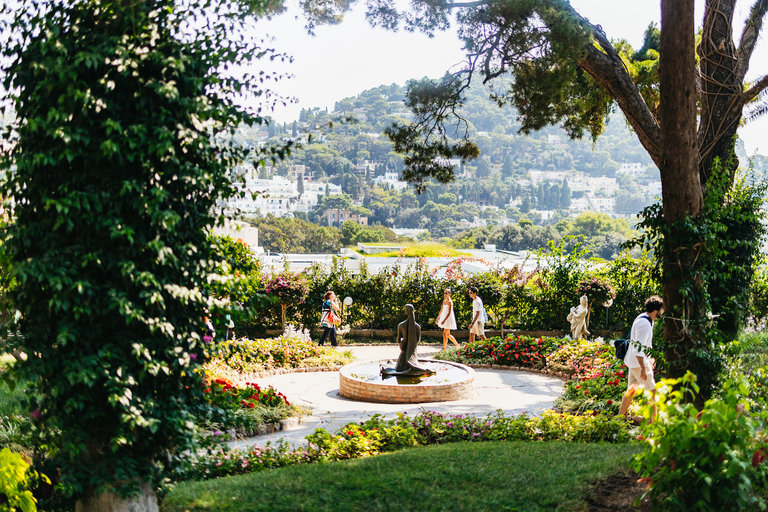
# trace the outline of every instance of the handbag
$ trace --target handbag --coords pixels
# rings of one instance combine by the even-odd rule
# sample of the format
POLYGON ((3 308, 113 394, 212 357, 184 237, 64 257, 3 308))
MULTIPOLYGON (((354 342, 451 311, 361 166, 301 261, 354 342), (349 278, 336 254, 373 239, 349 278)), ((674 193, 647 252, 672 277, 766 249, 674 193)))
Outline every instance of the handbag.
POLYGON ((341 321, 341 319, 339 315, 332 309, 331 309, 328 314, 327 318, 327 322, 335 326, 336 326, 340 325, 341 321))

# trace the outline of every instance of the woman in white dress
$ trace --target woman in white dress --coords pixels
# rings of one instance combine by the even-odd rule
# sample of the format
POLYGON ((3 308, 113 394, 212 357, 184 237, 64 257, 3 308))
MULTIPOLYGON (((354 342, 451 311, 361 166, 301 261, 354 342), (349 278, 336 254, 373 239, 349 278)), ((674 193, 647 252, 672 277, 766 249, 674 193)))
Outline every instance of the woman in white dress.
POLYGON ((451 330, 455 330, 457 326, 454 313, 453 304, 451 297, 451 290, 447 288, 444 292, 444 298, 441 310, 438 317, 437 326, 443 329, 443 345, 442 349, 445 350, 447 345, 448 339, 452 341, 457 348, 459 345, 454 337, 450 333, 451 330))

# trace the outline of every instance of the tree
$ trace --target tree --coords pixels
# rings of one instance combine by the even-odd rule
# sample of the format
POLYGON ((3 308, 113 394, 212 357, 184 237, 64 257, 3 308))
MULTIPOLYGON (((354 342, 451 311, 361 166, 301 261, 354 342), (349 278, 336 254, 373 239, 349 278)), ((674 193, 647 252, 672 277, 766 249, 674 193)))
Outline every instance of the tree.
MULTIPOLYGON (((262 11, 252 3, 156 0, 134 1, 63 0, 44 2, 21 0, 0 5, 0 65, 4 91, 17 113, 16 123, 2 133, 12 150, 0 156, 0 169, 17 168, 2 185, 2 196, 14 201, 13 220, 2 233, 18 283, 11 297, 23 315, 23 337, 14 343, 29 356, 6 373, 31 384, 31 408, 36 410, 36 446, 55 446, 60 488, 79 500, 78 510, 117 509, 120 497, 143 489, 146 498, 131 505, 136 511, 154 501, 152 489, 179 454, 196 450, 192 409, 205 407, 202 365, 208 356, 204 315, 224 311, 205 289, 221 256, 205 235, 218 219, 211 214, 218 202, 236 194, 227 170, 247 156, 245 148, 227 143, 239 124, 263 124, 263 118, 238 107, 224 91, 236 91, 241 99, 261 95, 257 79, 221 77, 218 70, 275 53, 244 37, 238 22, 262 11), (206 24, 190 24, 188 20, 204 18, 206 24)), ((275 148, 275 159, 285 155, 284 149, 275 148)))
POLYGON ((707 352, 703 332, 692 326, 704 324, 706 310, 694 275, 706 259, 689 236, 697 231, 691 223, 700 223, 705 194, 718 160, 726 179, 723 186, 731 186, 736 166, 734 139, 745 106, 768 87, 766 74, 751 84, 745 80, 768 7, 768 0, 754 0, 738 44, 732 40, 735 0, 706 3, 697 60, 693 0, 663 0, 658 52, 654 51, 654 32, 651 28, 641 53, 632 52, 626 42, 612 43, 600 27, 579 15, 566 0, 529 0, 428 3, 415 1, 415 13, 399 11, 393 0, 378 1, 368 14, 373 23, 396 29, 399 24, 429 33, 446 28, 451 9, 461 10, 457 18, 468 55, 466 69, 440 79, 409 82, 407 103, 418 116, 413 126, 394 125, 388 132, 398 150, 407 154, 405 178, 418 184, 430 176, 441 182, 453 179, 438 165, 430 165, 412 155, 426 150, 431 157, 471 153, 466 138, 452 146, 445 125, 461 125, 462 94, 477 73, 486 84, 505 80, 510 74, 515 77, 494 90, 493 96, 500 105, 511 104, 517 108, 523 134, 551 124, 561 124, 571 137, 579 138, 587 131, 594 139, 603 131, 612 103, 618 105, 661 174, 663 217, 666 228, 663 258, 663 294, 668 313, 663 337, 671 343, 666 353, 674 376, 684 372, 697 353, 707 352))

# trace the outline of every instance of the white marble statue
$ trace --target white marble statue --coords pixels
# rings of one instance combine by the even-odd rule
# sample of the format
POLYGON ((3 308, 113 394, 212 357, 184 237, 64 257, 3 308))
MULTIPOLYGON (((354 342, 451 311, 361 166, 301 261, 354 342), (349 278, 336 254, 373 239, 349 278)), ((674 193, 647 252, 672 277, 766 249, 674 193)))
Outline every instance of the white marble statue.
POLYGON ((571 308, 567 319, 570 323, 572 339, 577 340, 590 334, 587 328, 586 322, 589 309, 588 308, 588 299, 586 295, 583 295, 580 299, 580 305, 571 308))

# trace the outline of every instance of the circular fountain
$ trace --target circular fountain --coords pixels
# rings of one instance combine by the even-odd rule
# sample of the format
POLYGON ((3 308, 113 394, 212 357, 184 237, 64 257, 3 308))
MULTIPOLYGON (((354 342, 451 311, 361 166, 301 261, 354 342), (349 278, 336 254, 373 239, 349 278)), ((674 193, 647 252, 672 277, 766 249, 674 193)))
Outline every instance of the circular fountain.
POLYGON ((420 403, 452 401, 474 397, 474 370, 468 366, 448 361, 418 359, 419 363, 435 372, 427 375, 382 375, 382 368, 394 365, 393 360, 376 360, 357 362, 345 366, 339 371, 340 381, 339 394, 344 397, 360 401, 383 403, 420 403))

